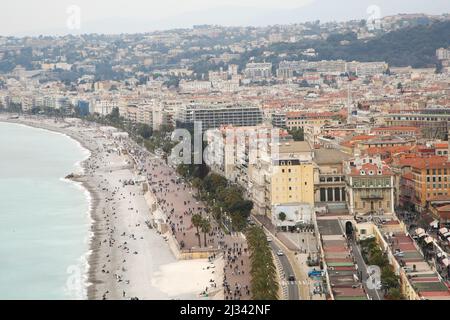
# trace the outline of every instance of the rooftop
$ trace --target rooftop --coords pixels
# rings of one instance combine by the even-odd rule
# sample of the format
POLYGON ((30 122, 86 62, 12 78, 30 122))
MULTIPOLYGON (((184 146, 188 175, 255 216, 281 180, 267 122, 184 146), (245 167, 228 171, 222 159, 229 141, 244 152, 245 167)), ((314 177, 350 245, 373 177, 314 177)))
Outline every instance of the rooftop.
POLYGON ((315 150, 314 151, 314 162, 318 164, 318 165, 331 164, 335 164, 342 163, 343 160, 347 160, 350 156, 348 154, 336 149, 317 149, 315 150))

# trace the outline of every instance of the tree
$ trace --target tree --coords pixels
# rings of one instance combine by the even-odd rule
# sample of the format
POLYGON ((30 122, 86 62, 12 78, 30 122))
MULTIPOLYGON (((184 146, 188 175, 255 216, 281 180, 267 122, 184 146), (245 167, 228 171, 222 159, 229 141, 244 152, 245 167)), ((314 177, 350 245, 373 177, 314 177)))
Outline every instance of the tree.
POLYGON ((403 300, 404 298, 404 296, 402 294, 400 289, 398 288, 390 288, 388 294, 386 298, 389 300, 403 300))
POLYGON ((279 285, 276 279, 277 272, 273 260, 273 256, 264 232, 260 227, 251 227, 247 232, 247 238, 250 251, 251 269, 252 281, 251 279, 252 298, 256 300, 273 300, 278 299, 278 291, 279 285))
POLYGON ((200 233, 199 229, 202 224, 202 220, 203 220, 202 216, 199 214, 194 214, 191 219, 191 221, 194 226, 197 230, 197 234, 199 243, 199 247, 201 247, 201 242, 200 233))
POLYGON ((192 186, 197 190, 197 194, 200 194, 200 192, 203 186, 203 182, 200 178, 196 177, 192 180, 192 186))
POLYGON ((137 126, 136 133, 139 135, 143 138, 145 139, 149 139, 152 135, 152 128, 147 124, 140 124, 137 126))
POLYGON ((286 214, 284 212, 280 212, 278 216, 279 220, 283 222, 284 222, 286 218, 286 214))
POLYGON ((209 220, 207 219, 202 219, 200 226, 201 230, 204 234, 204 246, 207 247, 207 235, 211 230, 211 224, 209 220))
POLYGON ((295 142, 296 141, 304 141, 304 129, 300 127, 298 128, 289 130, 289 134, 291 134, 295 142))

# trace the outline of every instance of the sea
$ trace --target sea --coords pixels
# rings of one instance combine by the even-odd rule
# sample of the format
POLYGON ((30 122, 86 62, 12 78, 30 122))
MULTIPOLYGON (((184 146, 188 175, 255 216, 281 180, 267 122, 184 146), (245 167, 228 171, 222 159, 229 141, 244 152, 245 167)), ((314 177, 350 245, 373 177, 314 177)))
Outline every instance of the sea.
POLYGON ((22 125, 0 122, 0 299, 48 299, 52 300, 71 299, 86 299, 87 275, 91 218, 89 214, 90 206, 89 193, 80 184, 64 179, 69 173, 82 171, 80 163, 89 156, 89 151, 85 149, 76 141, 65 135, 22 125))

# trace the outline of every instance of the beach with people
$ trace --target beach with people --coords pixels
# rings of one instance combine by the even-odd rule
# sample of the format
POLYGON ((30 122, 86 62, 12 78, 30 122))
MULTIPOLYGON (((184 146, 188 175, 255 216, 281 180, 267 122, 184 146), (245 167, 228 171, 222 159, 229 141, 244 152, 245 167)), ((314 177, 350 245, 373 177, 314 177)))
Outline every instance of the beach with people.
MULTIPOLYGON (((91 235, 88 261, 89 265, 87 277, 83 276, 87 299, 196 299, 213 296, 221 284, 222 271, 219 267, 221 258, 218 254, 216 259, 188 260, 181 261, 177 260, 164 237, 148 223, 152 218, 140 178, 139 165, 135 163, 136 157, 131 157, 131 146, 136 147, 129 138, 121 139, 114 138, 98 124, 85 122, 78 119, 59 120, 30 116, 12 120, 1 114, 0 121, 19 123, 64 134, 78 141, 85 148, 90 151, 90 155, 80 166, 84 169, 79 172, 69 173, 67 178, 81 184, 89 191, 90 197, 91 235), (173 279, 185 278, 188 283, 174 283, 173 279)), ((181 234, 191 227, 191 220, 187 219, 182 223, 178 222, 178 229, 181 234)), ((190 244, 186 237, 186 245, 190 244)))

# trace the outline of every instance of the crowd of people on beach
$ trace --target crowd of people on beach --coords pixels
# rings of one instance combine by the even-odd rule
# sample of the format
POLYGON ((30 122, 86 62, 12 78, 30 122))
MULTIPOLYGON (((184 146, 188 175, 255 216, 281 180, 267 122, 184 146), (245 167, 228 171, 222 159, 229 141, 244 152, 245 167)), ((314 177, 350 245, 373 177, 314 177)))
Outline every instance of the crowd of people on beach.
MULTIPOLYGON (((115 170, 129 169, 135 172, 136 176, 143 176, 148 184, 149 190, 157 200, 157 207, 163 214, 172 236, 180 246, 181 250, 195 251, 200 249, 213 253, 208 260, 213 267, 219 258, 224 260, 223 277, 223 293, 226 300, 250 299, 248 254, 242 234, 226 234, 214 219, 209 219, 209 209, 193 195, 197 194, 192 186, 177 175, 175 170, 162 159, 152 154, 129 139, 116 141, 98 132, 98 136, 85 135, 81 132, 73 132, 91 151, 91 155, 83 164, 84 174, 96 183, 94 193, 106 195, 98 201, 104 201, 101 212, 100 223, 96 224, 98 229, 94 250, 107 254, 98 257, 103 282, 115 283, 115 287, 96 286, 105 290, 95 293, 103 299, 137 299, 130 290, 129 264, 131 259, 126 256, 140 255, 135 243, 143 239, 131 230, 142 227, 148 228, 147 220, 144 224, 137 223, 121 229, 122 212, 132 215, 141 213, 134 205, 135 197, 141 195, 125 175, 113 182, 110 175, 115 170), (211 221, 211 227, 206 236, 206 243, 204 243, 204 235, 193 226, 192 217, 195 213, 211 221), (126 158, 130 159, 126 163, 116 164, 126 158)), ((198 296, 213 296, 222 291, 215 279, 211 278, 204 290, 198 296)))
MULTIPOLYGON (((145 174, 150 188, 157 201, 158 207, 165 216, 173 237, 177 240, 181 249, 193 250, 198 249, 201 238, 192 222, 193 214, 199 214, 204 218, 209 218, 209 210, 204 204, 195 198, 196 190, 177 175, 175 169, 171 167, 163 160, 138 147, 134 148, 129 147, 137 162, 138 171, 145 174)), ((226 263, 224 270, 224 279, 232 279, 237 283, 245 283, 245 285, 238 285, 238 289, 234 288, 230 294, 224 294, 229 299, 250 299, 249 279, 250 279, 247 247, 243 247, 245 240, 240 234, 226 234, 214 219, 209 219, 211 223, 211 230, 207 235, 203 248, 215 252, 220 252, 226 263), (238 256, 242 258, 239 261, 240 265, 227 259, 231 256, 236 260, 238 256)), ((224 288, 229 283, 224 280, 224 288)), ((211 287, 217 287, 211 283, 211 287)))

